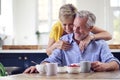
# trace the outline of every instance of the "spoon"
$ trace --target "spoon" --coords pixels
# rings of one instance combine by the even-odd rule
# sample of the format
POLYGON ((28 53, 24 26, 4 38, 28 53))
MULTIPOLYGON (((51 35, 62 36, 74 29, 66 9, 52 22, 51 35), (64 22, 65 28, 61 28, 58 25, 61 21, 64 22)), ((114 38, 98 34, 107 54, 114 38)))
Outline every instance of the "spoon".
POLYGON ((31 61, 31 63, 33 63, 37 65, 39 63, 34 62, 36 61, 31 61))

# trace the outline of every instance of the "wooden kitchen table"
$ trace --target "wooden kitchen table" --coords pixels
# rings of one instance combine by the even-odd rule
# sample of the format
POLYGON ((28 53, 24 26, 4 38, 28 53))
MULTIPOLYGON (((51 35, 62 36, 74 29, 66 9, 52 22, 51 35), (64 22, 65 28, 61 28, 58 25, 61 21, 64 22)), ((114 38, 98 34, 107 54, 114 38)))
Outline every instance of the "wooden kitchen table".
POLYGON ((4 77, 0 77, 0 80, 77 80, 75 79, 80 80, 99 80, 97 79, 104 80, 120 80, 120 71, 114 71, 110 72, 98 72, 84 73, 75 74, 63 73, 58 73, 57 75, 53 76, 40 75, 39 73, 27 74, 22 74, 12 75, 4 77))

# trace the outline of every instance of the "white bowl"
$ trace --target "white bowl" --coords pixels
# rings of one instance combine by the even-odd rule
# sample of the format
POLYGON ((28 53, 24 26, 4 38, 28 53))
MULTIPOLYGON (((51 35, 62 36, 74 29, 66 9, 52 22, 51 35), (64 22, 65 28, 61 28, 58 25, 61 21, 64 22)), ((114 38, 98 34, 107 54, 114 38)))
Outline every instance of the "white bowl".
POLYGON ((70 73, 80 73, 80 67, 72 67, 68 66, 67 68, 67 72, 70 73))
POLYGON ((65 66, 63 67, 58 67, 57 70, 58 73, 66 73, 67 71, 65 66))

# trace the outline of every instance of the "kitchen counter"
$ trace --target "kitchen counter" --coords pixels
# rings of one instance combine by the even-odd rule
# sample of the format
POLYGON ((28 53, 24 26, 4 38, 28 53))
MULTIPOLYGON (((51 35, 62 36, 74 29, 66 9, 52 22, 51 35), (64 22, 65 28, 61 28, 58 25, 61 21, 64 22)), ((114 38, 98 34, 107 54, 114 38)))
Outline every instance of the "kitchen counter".
POLYGON ((0 80, 120 80, 120 71, 113 71, 109 72, 95 72, 85 73, 73 74, 65 73, 61 74, 63 73, 58 73, 57 75, 53 76, 46 76, 45 74, 41 75, 39 73, 27 74, 23 74, 13 75, 2 77, 0 77, 0 80))
POLYGON ((120 49, 111 49, 111 52, 114 52, 118 53, 119 52, 120 54, 120 49))
MULTIPOLYGON (((46 53, 46 49, 42 49, 38 50, 0 50, 0 53, 23 53, 21 52, 26 53, 46 53)), ((120 49, 111 49, 111 52, 120 52, 120 49)))
POLYGON ((0 53, 46 53, 46 49, 41 49, 39 50, 0 50, 0 53))

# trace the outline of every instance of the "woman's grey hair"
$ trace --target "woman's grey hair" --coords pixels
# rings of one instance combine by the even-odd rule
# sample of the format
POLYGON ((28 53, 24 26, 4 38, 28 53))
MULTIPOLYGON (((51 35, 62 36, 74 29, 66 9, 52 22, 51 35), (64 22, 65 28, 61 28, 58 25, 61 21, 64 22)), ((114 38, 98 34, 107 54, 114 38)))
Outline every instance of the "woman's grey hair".
POLYGON ((94 26, 95 25, 96 17, 94 14, 88 11, 84 10, 80 11, 78 11, 76 15, 77 16, 83 18, 88 18, 86 25, 86 26, 90 28, 94 26))

